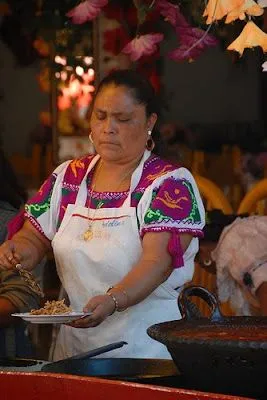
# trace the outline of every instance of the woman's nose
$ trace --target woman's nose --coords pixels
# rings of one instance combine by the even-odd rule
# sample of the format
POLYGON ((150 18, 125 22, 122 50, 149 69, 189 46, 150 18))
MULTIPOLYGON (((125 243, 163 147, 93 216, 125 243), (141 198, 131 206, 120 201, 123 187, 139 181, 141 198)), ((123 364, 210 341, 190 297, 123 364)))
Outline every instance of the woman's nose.
POLYGON ((105 133, 109 133, 110 134, 115 133, 115 126, 114 119, 111 117, 107 117, 105 121, 104 130, 105 133))

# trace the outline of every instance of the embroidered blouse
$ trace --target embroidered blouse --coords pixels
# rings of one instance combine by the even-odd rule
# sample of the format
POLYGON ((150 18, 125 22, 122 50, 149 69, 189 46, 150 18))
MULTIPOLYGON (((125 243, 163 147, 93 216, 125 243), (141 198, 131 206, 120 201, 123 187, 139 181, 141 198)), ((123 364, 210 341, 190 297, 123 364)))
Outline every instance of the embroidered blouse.
MULTIPOLYGON (((179 237, 179 233, 189 233, 195 237, 202 237, 205 215, 201 198, 194 179, 188 170, 174 165, 152 154, 145 163, 141 178, 131 196, 131 206, 136 208, 136 214, 141 238, 148 232, 170 231, 172 233, 168 248, 173 260, 173 267, 181 267, 183 263, 179 237)), ((80 159, 65 162, 55 169, 38 191, 27 203, 25 207, 25 216, 47 239, 52 240, 62 221, 68 204, 74 204, 81 183, 94 156, 87 156, 80 159), (51 209, 52 202, 58 206, 51 209)), ((87 184, 88 192, 85 206, 90 206, 90 208, 109 207, 116 208, 121 206, 128 195, 128 191, 118 192, 100 192, 92 191, 91 186, 94 171, 94 167, 87 176, 87 184)))

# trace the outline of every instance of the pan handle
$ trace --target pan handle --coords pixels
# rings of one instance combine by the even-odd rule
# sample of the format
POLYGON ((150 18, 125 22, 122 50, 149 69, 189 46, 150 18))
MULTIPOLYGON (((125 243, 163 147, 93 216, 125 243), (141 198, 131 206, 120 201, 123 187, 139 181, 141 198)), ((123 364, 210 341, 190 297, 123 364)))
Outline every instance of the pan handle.
POLYGON ((111 351, 115 349, 121 348, 123 346, 127 344, 127 342, 123 341, 119 341, 121 342, 116 342, 91 350, 87 352, 83 353, 64 359, 64 361, 68 360, 79 359, 77 360, 82 360, 97 356, 98 355, 111 351))
POLYGON ((126 342, 120 341, 122 342, 117 342, 108 344, 104 346, 99 347, 96 349, 90 350, 85 353, 75 354, 77 355, 70 357, 62 359, 64 360, 55 361, 49 364, 50 365, 58 365, 65 364, 67 360, 68 361, 75 360, 84 360, 89 358, 94 357, 112 350, 118 349, 128 343, 126 342))
POLYGON ((178 307, 180 311, 182 318, 189 320, 202 318, 202 316, 199 310, 196 305, 191 302, 188 297, 195 296, 199 297, 207 303, 211 309, 210 320, 215 321, 223 320, 223 316, 221 314, 216 296, 203 287, 199 286, 188 286, 182 290, 179 296, 177 301, 178 303, 178 307))

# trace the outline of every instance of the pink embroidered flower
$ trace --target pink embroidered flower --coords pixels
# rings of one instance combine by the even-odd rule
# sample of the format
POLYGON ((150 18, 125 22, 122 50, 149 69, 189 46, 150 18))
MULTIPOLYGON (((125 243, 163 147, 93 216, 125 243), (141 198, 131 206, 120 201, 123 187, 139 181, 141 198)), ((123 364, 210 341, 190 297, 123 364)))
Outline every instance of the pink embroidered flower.
POLYGON ((152 33, 150 34, 143 35, 136 37, 123 48, 122 52, 129 55, 131 61, 136 61, 144 55, 150 55, 157 51, 157 47, 156 45, 163 40, 164 36, 163 34, 159 33, 152 33))
POLYGON ((100 13, 102 7, 106 6, 108 2, 108 0, 84 0, 77 6, 71 10, 66 14, 68 17, 72 18, 72 22, 76 24, 82 24, 87 21, 92 20, 100 13))
MULTIPOLYGON (((182 221, 189 217, 190 213, 192 209, 192 198, 188 187, 184 180, 180 180, 178 181, 173 178, 167 178, 164 182, 158 192, 156 198, 152 201, 151 206, 151 210, 155 210, 157 215, 154 220, 160 219, 164 216, 168 216, 170 218, 177 221, 178 220, 182 221)), ((145 218, 149 219, 147 214, 145 218)))

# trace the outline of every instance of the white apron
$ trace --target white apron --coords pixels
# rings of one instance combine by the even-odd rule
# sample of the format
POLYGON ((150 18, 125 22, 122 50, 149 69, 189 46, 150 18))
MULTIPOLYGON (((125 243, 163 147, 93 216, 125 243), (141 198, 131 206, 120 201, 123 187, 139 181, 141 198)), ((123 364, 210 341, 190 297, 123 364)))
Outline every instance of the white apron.
MULTIPOLYGON (((109 287, 117 284, 132 268, 141 256, 142 246, 137 225, 136 208, 131 206, 131 193, 138 183, 141 177, 145 160, 149 157, 150 153, 146 151, 138 167, 133 173, 128 197, 120 208, 104 208, 88 210, 85 206, 87 195, 86 177, 99 159, 99 155, 94 157, 82 182, 77 196, 76 203, 68 205, 66 212, 60 227, 52 242, 57 266, 57 270, 63 286, 69 297, 72 310, 82 310, 91 297, 105 293, 109 287), (84 232, 89 228, 88 216, 94 219, 92 228, 94 235, 90 241, 84 241, 82 237, 84 232)), ((165 346, 150 338, 146 332, 147 328, 153 324, 169 320, 179 319, 180 315, 177 305, 177 292, 171 284, 171 277, 139 304, 131 307, 123 312, 116 312, 96 327, 83 329, 62 325, 59 332, 54 353, 54 360, 58 360, 114 342, 124 340, 129 344, 106 354, 102 357, 165 358, 171 358, 165 346)), ((181 286, 185 282, 179 282, 181 286)))

